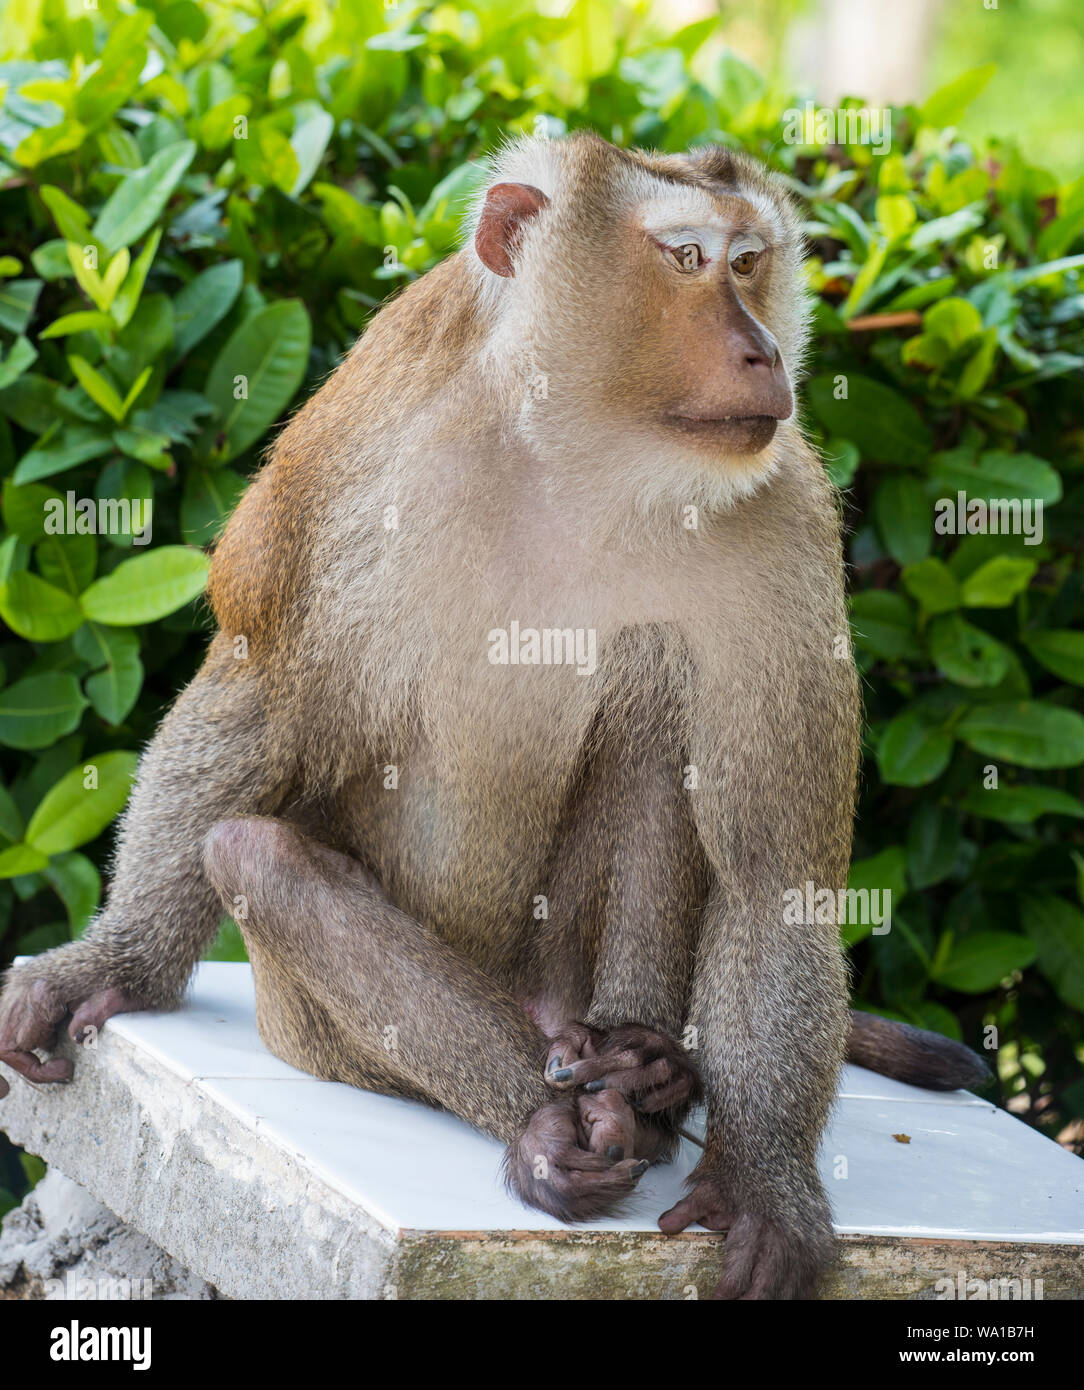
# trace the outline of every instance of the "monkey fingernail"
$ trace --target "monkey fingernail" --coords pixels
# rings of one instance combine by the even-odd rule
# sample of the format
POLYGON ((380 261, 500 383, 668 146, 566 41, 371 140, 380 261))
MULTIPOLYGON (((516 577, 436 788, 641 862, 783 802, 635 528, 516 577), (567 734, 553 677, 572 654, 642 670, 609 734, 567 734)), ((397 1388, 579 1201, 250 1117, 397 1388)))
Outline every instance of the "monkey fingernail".
POLYGON ((650 1165, 648 1160, 644 1159, 639 1161, 630 1171, 630 1175, 633 1180, 638 1180, 647 1170, 650 1165))
POLYGON ((602 1078, 588 1083, 583 1089, 589 1093, 596 1093, 606 1088, 606 1079, 602 1078))
POLYGON ((610 1145, 606 1151, 606 1157, 612 1162, 620 1162, 624 1157, 624 1148, 619 1145, 610 1145))
POLYGON ((554 1057, 550 1062, 548 1069, 551 1074, 561 1067, 562 1061, 561 1057, 554 1057))
POLYGON ((553 1080, 560 1082, 566 1081, 572 1078, 573 1073, 571 1068, 562 1068, 560 1069, 551 1071, 551 1076, 553 1080))

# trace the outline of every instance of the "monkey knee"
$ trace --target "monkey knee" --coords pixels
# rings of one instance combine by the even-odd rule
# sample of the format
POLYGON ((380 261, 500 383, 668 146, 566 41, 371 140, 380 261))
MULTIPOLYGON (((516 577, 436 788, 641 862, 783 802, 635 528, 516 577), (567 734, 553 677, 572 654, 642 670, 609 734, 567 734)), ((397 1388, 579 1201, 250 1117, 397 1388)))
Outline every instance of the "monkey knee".
POLYGON ((209 880, 222 897, 230 901, 239 896, 248 896, 265 887, 270 877, 279 873, 285 856, 296 838, 291 830, 279 821, 256 817, 240 817, 217 822, 206 835, 203 844, 203 858, 204 870, 209 880))

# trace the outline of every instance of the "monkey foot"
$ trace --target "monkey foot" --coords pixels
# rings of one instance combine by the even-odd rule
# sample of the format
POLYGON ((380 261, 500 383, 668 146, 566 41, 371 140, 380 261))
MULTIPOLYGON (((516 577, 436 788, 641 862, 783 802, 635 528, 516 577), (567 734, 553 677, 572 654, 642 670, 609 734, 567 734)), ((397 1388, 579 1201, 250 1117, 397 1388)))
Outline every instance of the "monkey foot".
POLYGON ((638 1129, 635 1113, 618 1091, 564 1098, 540 1107, 531 1117, 523 1134, 509 1148, 505 1158, 505 1176, 509 1187, 523 1202, 567 1222, 589 1221, 613 1213, 632 1192, 649 1165, 649 1159, 636 1157, 638 1129))
POLYGON ((701 1096, 701 1085, 696 1066, 678 1042, 664 1034, 633 1022, 605 1031, 574 1022, 551 1039, 546 1068, 546 1081, 557 1090, 566 1091, 582 1087, 589 1095, 614 1090, 625 1096, 640 1114, 660 1117, 664 1112, 683 1109, 701 1096))
MULTIPOLYGON (((70 1011, 58 991, 44 979, 16 975, 8 981, 0 998, 0 1060, 29 1081, 36 1083, 56 1083, 71 1080, 74 1068, 70 1059, 57 1057, 43 1060, 35 1054, 53 1047, 59 1027, 70 1011)), ((84 1044, 113 1014, 138 1010, 144 1005, 118 987, 107 987, 72 1005, 68 1032, 73 1041, 84 1044)), ((8 1083, 0 1077, 0 1099, 9 1092, 8 1083)))
POLYGON ((678 1233, 695 1222, 710 1230, 727 1231, 723 1273, 711 1297, 717 1300, 796 1299, 812 1297, 821 1273, 831 1262, 834 1244, 830 1223, 807 1212, 805 1219, 788 1223, 748 1209, 730 1195, 723 1179, 710 1176, 697 1180, 688 1195, 659 1217, 658 1226, 666 1234, 678 1233))

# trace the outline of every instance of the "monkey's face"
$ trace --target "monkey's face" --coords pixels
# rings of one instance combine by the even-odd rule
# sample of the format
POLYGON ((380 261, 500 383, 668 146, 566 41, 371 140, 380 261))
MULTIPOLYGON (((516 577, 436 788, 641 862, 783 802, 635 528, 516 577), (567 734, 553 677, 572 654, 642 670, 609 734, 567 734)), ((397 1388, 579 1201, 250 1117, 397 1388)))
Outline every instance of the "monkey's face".
POLYGON ((717 456, 740 457, 761 453, 772 442, 779 422, 793 414, 792 390, 778 342, 769 325, 773 259, 779 248, 772 224, 740 196, 710 196, 700 189, 679 189, 635 210, 625 230, 628 262, 636 261, 642 291, 627 324, 632 373, 639 386, 650 376, 654 390, 638 406, 644 423, 717 456))
POLYGON ((591 447, 617 453, 641 476, 653 465, 716 478, 721 498, 744 495, 773 470, 780 452, 779 425, 794 415, 792 383, 804 347, 808 301, 800 282, 801 234, 788 198, 755 162, 714 148, 682 156, 655 157, 618 150, 595 137, 578 136, 569 141, 516 146, 504 162, 509 174, 531 171, 537 183, 501 183, 490 189, 475 243, 481 262, 505 281, 501 292, 521 340, 529 338, 532 369, 548 387, 527 413, 536 440, 577 437, 591 447))

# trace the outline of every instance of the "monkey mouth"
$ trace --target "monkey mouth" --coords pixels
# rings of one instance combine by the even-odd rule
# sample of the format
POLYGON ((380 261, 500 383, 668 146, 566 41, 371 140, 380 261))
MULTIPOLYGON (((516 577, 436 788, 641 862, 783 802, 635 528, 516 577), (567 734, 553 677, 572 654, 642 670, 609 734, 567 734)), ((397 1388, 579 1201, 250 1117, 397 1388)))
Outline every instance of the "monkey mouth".
POLYGON ((772 415, 690 416, 670 413, 664 419, 669 426, 738 454, 756 453, 767 447, 774 437, 779 420, 772 415))

